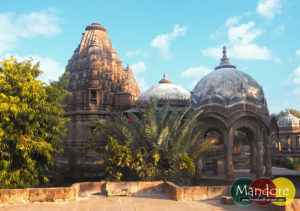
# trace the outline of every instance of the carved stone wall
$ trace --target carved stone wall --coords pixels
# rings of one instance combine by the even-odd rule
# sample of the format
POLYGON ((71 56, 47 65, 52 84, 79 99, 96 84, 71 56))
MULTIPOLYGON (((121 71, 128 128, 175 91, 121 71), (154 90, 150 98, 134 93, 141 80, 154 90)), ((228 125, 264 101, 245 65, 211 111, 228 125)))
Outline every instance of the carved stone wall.
POLYGON ((110 111, 123 111, 129 109, 139 95, 140 91, 132 72, 129 66, 125 69, 110 41, 105 28, 101 24, 94 23, 86 27, 86 31, 82 34, 83 36, 79 45, 74 52, 66 67, 66 72, 69 72, 69 83, 66 89, 71 92, 70 96, 65 98, 67 105, 65 109, 66 115, 71 120, 68 125, 68 133, 64 141, 66 145, 66 150, 84 146, 93 136, 90 127, 92 123, 100 118, 110 118, 110 111))

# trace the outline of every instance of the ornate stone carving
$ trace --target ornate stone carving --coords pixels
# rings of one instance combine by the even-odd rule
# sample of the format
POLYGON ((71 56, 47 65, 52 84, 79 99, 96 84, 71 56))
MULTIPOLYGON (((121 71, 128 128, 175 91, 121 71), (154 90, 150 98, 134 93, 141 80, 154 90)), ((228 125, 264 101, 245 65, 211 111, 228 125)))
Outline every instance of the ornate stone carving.
POLYGON ((68 96, 66 100, 67 104, 66 109, 66 116, 71 119, 68 135, 64 140, 67 144, 67 148, 73 148, 76 146, 82 146, 88 142, 91 137, 81 134, 91 134, 89 127, 77 127, 77 125, 89 125, 95 120, 109 116, 112 110, 122 111, 130 108, 130 105, 136 100, 140 93, 137 83, 129 66, 125 70, 107 34, 107 30, 101 25, 96 22, 86 27, 86 32, 82 34, 83 36, 79 45, 75 50, 73 55, 66 66, 66 72, 70 72, 69 78, 70 82, 66 89, 72 93, 72 96, 68 96), (119 92, 127 92, 120 98, 119 92), (75 134, 76 131, 82 135, 75 134))

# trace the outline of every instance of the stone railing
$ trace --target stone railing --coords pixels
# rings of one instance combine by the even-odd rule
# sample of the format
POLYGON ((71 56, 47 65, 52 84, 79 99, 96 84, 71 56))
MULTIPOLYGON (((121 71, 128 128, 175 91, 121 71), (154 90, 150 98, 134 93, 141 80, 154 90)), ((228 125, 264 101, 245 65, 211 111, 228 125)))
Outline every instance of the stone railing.
POLYGON ((37 188, 15 189, 0 189, 0 206, 2 205, 20 203, 43 202, 67 201, 75 200, 79 196, 85 196, 92 193, 98 193, 105 189, 105 182, 84 182, 82 183, 76 183, 69 187, 42 188, 37 188))
MULTIPOLYGON (((5 205, 21 203, 44 202, 69 201, 78 199, 76 197, 84 197, 92 194, 96 194, 110 196, 137 196, 140 194, 163 194, 174 200, 183 201, 197 201, 215 199, 219 199, 223 196, 230 196, 230 186, 178 186, 171 182, 156 181, 148 182, 106 182, 100 181, 102 182, 88 182, 76 183, 69 187, 43 188, 12 189, 0 189, 0 207, 5 205)), ((288 210, 292 211, 299 210, 300 204, 300 199, 295 199, 292 203, 285 207, 272 206, 273 210, 288 210)))

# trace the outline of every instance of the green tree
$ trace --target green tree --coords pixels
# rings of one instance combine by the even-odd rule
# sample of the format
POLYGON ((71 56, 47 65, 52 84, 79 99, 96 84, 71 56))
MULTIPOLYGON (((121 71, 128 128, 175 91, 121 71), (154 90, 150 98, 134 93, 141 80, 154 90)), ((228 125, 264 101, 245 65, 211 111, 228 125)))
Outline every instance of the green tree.
POLYGON ((195 169, 194 162, 201 152, 208 150, 212 150, 218 148, 215 144, 217 140, 213 139, 199 140, 199 136, 201 132, 197 119, 203 111, 194 112, 189 108, 182 112, 170 112, 170 107, 168 103, 162 107, 158 107, 156 99, 150 99, 149 106, 142 115, 140 113, 141 118, 133 114, 128 114, 130 121, 126 116, 116 113, 113 116, 113 121, 105 120, 100 120, 96 125, 95 131, 98 133, 101 145, 106 146, 106 156, 102 157, 106 164, 107 179, 112 180, 130 180, 138 178, 144 180, 168 180, 176 182, 178 184, 185 184, 189 182, 189 178, 195 173, 195 169))
POLYGON ((64 113, 63 106, 60 102, 64 96, 68 94, 62 87, 67 83, 66 78, 68 74, 64 74, 58 82, 52 82, 48 85, 36 79, 42 73, 39 67, 39 63, 32 65, 30 61, 18 62, 15 58, 11 58, 0 63, 0 162, 0 188, 11 188, 34 187, 42 185, 49 181, 47 175, 54 162, 54 156, 61 150, 61 146, 60 138, 65 134, 66 130, 65 124, 67 120, 62 117, 64 113))

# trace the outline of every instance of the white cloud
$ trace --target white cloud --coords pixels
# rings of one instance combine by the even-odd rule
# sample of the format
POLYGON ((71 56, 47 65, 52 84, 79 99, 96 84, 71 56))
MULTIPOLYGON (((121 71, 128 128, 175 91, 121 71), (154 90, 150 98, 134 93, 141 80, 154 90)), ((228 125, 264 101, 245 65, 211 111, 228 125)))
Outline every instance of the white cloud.
POLYGON ((300 66, 298 66, 289 76, 288 80, 283 83, 283 85, 300 85, 300 66))
POLYGON ((189 89, 187 90, 193 90, 196 85, 198 82, 197 80, 193 80, 192 82, 188 84, 187 88, 189 89))
POLYGON ((215 39, 219 37, 223 36, 227 33, 226 32, 227 27, 230 27, 239 23, 243 17, 247 17, 251 15, 251 12, 246 12, 240 16, 234 16, 230 17, 225 21, 224 25, 220 26, 216 31, 214 34, 210 34, 209 37, 209 39, 215 39))
POLYGON ((201 78, 205 75, 211 72, 212 70, 209 68, 205 66, 201 66, 199 67, 193 67, 189 68, 181 73, 180 76, 180 77, 187 78, 191 78, 196 80, 201 78))
POLYGON ((272 56, 271 55, 271 51, 266 47, 260 47, 255 44, 241 44, 237 45, 233 45, 231 49, 227 50, 232 53, 228 54, 233 56, 231 57, 233 58, 245 60, 270 60, 272 56))
MULTIPOLYGON (((205 56, 213 57, 217 59, 221 58, 222 56, 222 50, 221 52, 222 46, 217 46, 219 47, 211 47, 206 49, 202 51, 202 54, 205 56)), ((228 53, 227 55, 229 56, 228 53)))
POLYGON ((272 19, 276 14, 280 14, 281 12, 282 2, 281 4, 280 0, 259 0, 256 10, 258 14, 269 19, 272 19))
POLYGON ((42 71, 43 73, 37 78, 40 80, 47 83, 50 81, 48 80, 57 80, 59 76, 60 76, 64 73, 65 69, 56 61, 50 58, 46 57, 44 58, 37 55, 22 56, 9 54, 7 54, 1 58, 0 57, 1 62, 4 58, 8 59, 10 56, 14 56, 18 61, 31 60, 32 58, 32 64, 34 65, 38 62, 40 62, 40 68, 42 71))
POLYGON ((229 27, 236 24, 240 21, 241 17, 239 16, 234 16, 229 18, 228 18, 225 23, 225 25, 229 27))
POLYGON ((159 52, 158 53, 159 57, 163 59, 170 59, 172 56, 172 54, 170 50, 171 42, 172 41, 176 39, 177 37, 185 35, 187 28, 186 26, 180 27, 177 23, 174 27, 172 32, 165 34, 157 35, 155 38, 150 44, 151 47, 158 49, 159 52))
POLYGON ((262 33, 263 32, 259 29, 254 28, 255 24, 254 22, 248 22, 250 23, 240 25, 235 27, 235 26, 230 27, 228 31, 228 37, 230 42, 234 44, 249 44, 254 39, 262 33))
POLYGON ((140 89, 142 92, 146 90, 147 89, 148 89, 147 83, 146 82, 144 78, 145 77, 140 76, 136 76, 136 74, 138 74, 146 72, 147 68, 144 62, 142 61, 140 62, 138 62, 132 65, 131 64, 131 68, 133 72, 135 75, 136 80, 140 89))
POLYGON ((30 13, 17 15, 17 14, 10 12, 4 13, 0 13, 0 55, 5 52, 9 51, 17 47, 19 43, 19 38, 33 38, 39 36, 49 37, 54 36, 61 32, 61 29, 58 24, 60 20, 56 15, 53 8, 49 8, 49 9, 36 12, 32 12, 30 13))
POLYGON ((299 56, 300 56, 300 50, 299 48, 296 52, 296 55, 299 56))
POLYGON ((136 80, 141 91, 142 92, 148 89, 147 83, 146 82, 144 78, 145 77, 136 77, 136 80))
POLYGON ((125 56, 128 58, 137 57, 135 56, 140 56, 144 58, 148 57, 148 53, 144 51, 140 50, 135 50, 133 51, 129 51, 125 53, 125 56))
POLYGON ((292 91, 291 93, 295 96, 300 96, 300 66, 298 66, 289 76, 287 80, 282 82, 282 85, 287 87, 292 91))
POLYGON ((192 79, 188 82, 190 83, 186 86, 188 90, 193 90, 193 89, 197 83, 202 77, 206 75, 212 71, 213 70, 205 66, 200 65, 202 66, 197 67, 193 67, 189 68, 181 73, 180 76, 182 78, 187 78, 192 79))
MULTIPOLYGON (((268 48, 264 47, 260 47, 255 44, 244 44, 239 45, 232 45, 231 47, 227 48, 227 57, 232 58, 244 60, 270 60, 271 58, 271 52, 268 48)), ((208 48, 202 51, 203 55, 213 57, 219 60, 222 56, 222 46, 218 46, 220 47, 214 47, 208 48)), ((280 58, 274 59, 275 62, 279 62, 278 59, 280 58)))
POLYGON ((131 64, 131 69, 132 69, 134 74, 142 73, 146 71, 147 69, 147 68, 144 62, 140 62, 136 63, 132 65, 131 64))
MULTIPOLYGON (((253 43, 253 40, 262 34, 262 30, 255 28, 255 22, 250 22, 245 24, 241 24, 237 26, 233 26, 229 27, 227 33, 229 42, 228 47, 228 56, 232 58, 240 59, 245 60, 272 60, 272 55, 271 51, 267 47, 261 46, 257 46, 259 45, 253 43)), ((222 55, 221 46, 217 46, 219 47, 214 47, 208 48, 202 51, 203 55, 217 58, 221 58, 222 55)))

